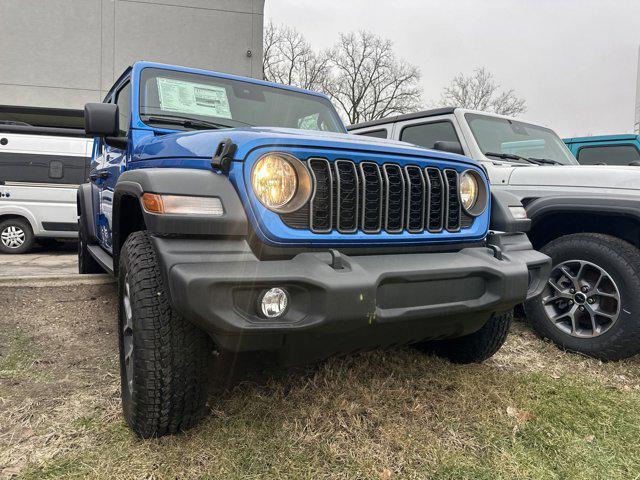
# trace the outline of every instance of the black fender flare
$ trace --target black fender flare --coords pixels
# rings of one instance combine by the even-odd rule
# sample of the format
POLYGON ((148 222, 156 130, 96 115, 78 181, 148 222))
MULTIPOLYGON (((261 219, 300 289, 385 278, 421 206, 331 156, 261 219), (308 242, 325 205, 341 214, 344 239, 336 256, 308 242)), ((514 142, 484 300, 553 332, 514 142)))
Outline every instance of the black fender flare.
POLYGON ((95 218, 93 204, 94 195, 93 194, 93 189, 97 187, 92 183, 84 183, 79 186, 77 190, 77 211, 79 224, 78 227, 83 230, 86 240, 89 244, 97 244, 98 240, 96 234, 95 218))
POLYGON ((640 198, 631 196, 619 195, 564 195, 545 197, 536 199, 527 203, 526 208, 528 216, 532 221, 532 229, 543 221, 550 215, 561 213, 588 213, 610 215, 618 215, 634 219, 640 222, 640 198))
POLYGON ((118 228, 122 215, 126 214, 121 207, 123 196, 130 196, 139 199, 145 193, 180 195, 210 197, 216 197, 221 200, 224 211, 223 215, 215 217, 192 215, 165 215, 149 213, 141 207, 146 228, 151 234, 181 236, 195 235, 204 236, 246 236, 249 230, 247 217, 241 201, 234 187, 226 176, 212 171, 198 169, 176 168, 150 168, 130 170, 123 173, 119 178, 114 189, 112 219, 114 245, 118 244, 119 236, 118 228))
POLYGON ((528 232, 531 226, 531 219, 518 219, 513 216, 510 207, 523 207, 519 198, 510 192, 502 190, 495 190, 491 192, 491 212, 490 229, 494 231, 499 231, 509 233, 528 232))

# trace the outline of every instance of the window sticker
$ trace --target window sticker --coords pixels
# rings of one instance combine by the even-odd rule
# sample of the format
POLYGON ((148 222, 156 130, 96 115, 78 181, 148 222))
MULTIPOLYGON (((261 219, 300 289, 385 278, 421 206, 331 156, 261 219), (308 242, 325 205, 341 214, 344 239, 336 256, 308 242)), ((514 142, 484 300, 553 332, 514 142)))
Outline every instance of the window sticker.
POLYGON ((161 110, 183 113, 232 119, 232 118, 226 90, 222 87, 167 78, 157 77, 157 83, 161 110))

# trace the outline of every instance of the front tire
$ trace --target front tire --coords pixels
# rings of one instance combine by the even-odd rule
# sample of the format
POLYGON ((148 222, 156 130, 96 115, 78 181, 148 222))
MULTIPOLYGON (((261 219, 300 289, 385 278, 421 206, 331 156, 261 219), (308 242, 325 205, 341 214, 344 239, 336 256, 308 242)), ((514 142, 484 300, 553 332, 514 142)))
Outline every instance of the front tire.
POLYGON ((119 299, 119 340, 121 379, 121 394, 125 420, 137 435, 144 438, 173 434, 194 426, 203 415, 207 399, 208 383, 208 361, 212 351, 212 342, 206 334, 178 314, 170 305, 168 293, 161 275, 155 250, 146 232, 134 232, 128 237, 121 252, 118 277, 119 299))
POLYGON ((506 341, 513 316, 513 312, 493 315, 482 328, 472 334, 457 338, 452 339, 424 342, 416 345, 417 348, 427 353, 434 353, 439 356, 449 359, 453 363, 463 364, 480 363, 494 355, 506 341))
POLYGON ((35 239, 31 226, 24 218, 11 218, 0 222, 0 253, 11 254, 22 254, 28 252, 33 246, 35 239))
POLYGON ((562 348, 604 360, 618 360, 637 354, 640 349, 640 249, 618 238, 602 234, 582 233, 564 236, 549 243, 541 251, 553 259, 553 268, 548 285, 540 296, 527 302, 526 307, 527 316, 534 329, 541 337, 548 338, 562 348))

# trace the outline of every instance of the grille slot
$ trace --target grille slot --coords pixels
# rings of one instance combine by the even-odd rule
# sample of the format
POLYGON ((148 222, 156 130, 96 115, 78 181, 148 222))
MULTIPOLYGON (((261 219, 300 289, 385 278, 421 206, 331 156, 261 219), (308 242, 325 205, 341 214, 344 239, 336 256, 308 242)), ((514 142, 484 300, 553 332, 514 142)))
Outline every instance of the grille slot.
POLYGON ((309 223, 312 231, 319 233, 329 233, 332 229, 333 193, 333 177, 330 165, 328 161, 324 159, 311 159, 308 161, 314 187, 312 196, 310 200, 310 208, 309 223))
POLYGON ((390 233, 398 233, 403 230, 404 222, 405 186, 404 176, 400 167, 394 164, 385 164, 383 167, 383 175, 385 187, 384 191, 385 213, 385 230, 390 233))
POLYGON ((447 197, 446 208, 446 230, 453 232, 460 230, 461 216, 461 203, 459 199, 458 190, 459 187, 458 172, 452 169, 445 169, 444 174, 446 185, 446 193, 447 197))
POLYGON ((415 166, 406 166, 405 170, 407 182, 407 197, 406 210, 407 214, 406 227, 410 233, 418 233, 424 231, 424 221, 426 193, 426 181, 420 168, 415 166))
POLYGON ((390 233, 455 232, 472 226, 475 220, 462 211, 459 195, 459 173, 451 168, 441 169, 434 167, 421 168, 415 165, 402 166, 392 163, 381 165, 372 161, 355 162, 341 158, 332 162, 322 158, 311 158, 306 162, 311 175, 313 191, 309 203, 295 212, 281 215, 283 222, 291 228, 308 229, 315 233, 328 233, 335 231, 346 234, 361 231, 368 234, 374 234, 383 231, 390 233))
POLYGON ((361 210, 362 214, 361 225, 362 230, 366 233, 376 233, 380 232, 382 227, 383 205, 383 179, 378 164, 373 162, 363 162, 359 164, 362 184, 362 203, 361 210))
POLYGON ((427 167, 425 170, 426 177, 428 181, 429 200, 428 205, 428 217, 427 226, 429 231, 433 233, 439 232, 443 229, 444 209, 444 186, 441 171, 434 167, 427 167))
POLYGON ((342 233, 355 233, 358 228, 358 210, 359 182, 357 170, 354 162, 346 160, 337 160, 335 163, 336 177, 336 185, 337 209, 336 222, 338 231, 342 233))

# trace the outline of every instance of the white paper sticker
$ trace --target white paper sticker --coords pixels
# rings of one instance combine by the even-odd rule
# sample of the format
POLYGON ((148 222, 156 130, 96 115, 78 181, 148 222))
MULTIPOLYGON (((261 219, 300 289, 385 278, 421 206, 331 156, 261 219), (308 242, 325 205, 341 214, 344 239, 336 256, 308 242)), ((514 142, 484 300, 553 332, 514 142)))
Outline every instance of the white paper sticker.
POLYGON ((157 77, 157 81, 159 96, 161 110, 191 114, 224 118, 232 118, 226 90, 222 87, 167 78, 157 77))

